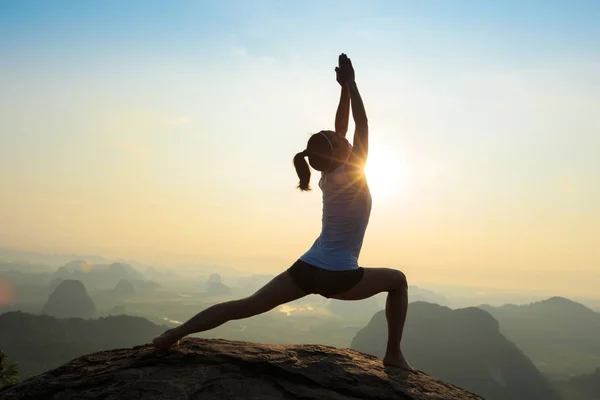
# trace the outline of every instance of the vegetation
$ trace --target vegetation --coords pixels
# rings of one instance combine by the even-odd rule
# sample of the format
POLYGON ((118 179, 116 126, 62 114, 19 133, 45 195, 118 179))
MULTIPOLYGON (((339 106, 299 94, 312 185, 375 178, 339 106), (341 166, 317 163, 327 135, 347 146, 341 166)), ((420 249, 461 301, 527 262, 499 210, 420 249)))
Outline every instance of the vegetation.
POLYGON ((11 312, 0 315, 0 348, 6 349, 7 357, 19 363, 19 377, 23 378, 41 373, 59 366, 79 356, 103 350, 128 347, 149 343, 154 336, 162 332, 166 327, 156 325, 145 319, 136 317, 124 316, 118 316, 89 320, 77 318, 60 319, 48 316, 38 316, 17 312, 11 312))
POLYGON ((16 363, 8 361, 5 353, 0 349, 0 388, 5 386, 14 384, 18 382, 18 368, 16 363))

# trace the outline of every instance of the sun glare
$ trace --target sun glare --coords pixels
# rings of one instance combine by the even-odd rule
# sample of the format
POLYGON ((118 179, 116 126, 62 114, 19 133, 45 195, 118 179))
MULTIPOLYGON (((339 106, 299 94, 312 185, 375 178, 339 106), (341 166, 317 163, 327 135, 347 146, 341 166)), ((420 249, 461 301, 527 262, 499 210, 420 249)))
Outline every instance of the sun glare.
POLYGON ((407 180, 407 170, 399 154, 392 149, 387 147, 370 145, 369 150, 369 157, 365 169, 369 187, 374 198, 382 199, 394 196, 400 193, 407 180))

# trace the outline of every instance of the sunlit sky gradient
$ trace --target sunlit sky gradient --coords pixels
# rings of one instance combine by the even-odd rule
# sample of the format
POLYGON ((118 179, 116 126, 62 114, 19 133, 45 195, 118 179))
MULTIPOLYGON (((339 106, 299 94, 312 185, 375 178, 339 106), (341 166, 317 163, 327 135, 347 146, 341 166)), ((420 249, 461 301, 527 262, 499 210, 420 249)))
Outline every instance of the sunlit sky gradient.
POLYGON ((259 273, 276 273, 286 268, 311 245, 320 229, 320 192, 299 193, 291 156, 304 149, 309 133, 332 128, 339 92, 333 70, 340 51, 351 56, 369 116, 372 148, 369 174, 374 186, 374 207, 361 258, 362 265, 402 267, 413 283, 463 284, 551 290, 559 294, 596 294, 600 271, 600 3, 593 1, 176 1, 7 1, 0 1, 0 245, 34 251, 98 254, 175 266, 184 263, 213 263, 259 273))

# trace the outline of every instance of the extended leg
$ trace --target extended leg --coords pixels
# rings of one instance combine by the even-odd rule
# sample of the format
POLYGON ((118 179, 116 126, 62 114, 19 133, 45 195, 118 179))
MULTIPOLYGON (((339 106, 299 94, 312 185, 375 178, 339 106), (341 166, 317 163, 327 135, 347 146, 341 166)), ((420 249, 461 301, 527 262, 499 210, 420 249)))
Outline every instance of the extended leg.
POLYGON ((153 341, 155 347, 164 348, 170 346, 189 334, 205 331, 215 328, 231 320, 246 318, 266 312, 280 305, 300 298, 306 295, 291 279, 287 270, 273 279, 269 283, 252 295, 242 299, 216 304, 202 311, 178 327, 171 329, 156 337, 153 341))

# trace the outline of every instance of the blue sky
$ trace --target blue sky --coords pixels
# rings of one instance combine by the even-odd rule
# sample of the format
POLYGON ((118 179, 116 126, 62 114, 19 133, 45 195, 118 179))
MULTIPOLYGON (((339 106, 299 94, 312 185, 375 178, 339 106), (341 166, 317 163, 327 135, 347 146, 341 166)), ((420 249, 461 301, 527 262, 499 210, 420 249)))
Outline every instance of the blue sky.
POLYGON ((25 46, 32 52, 51 46, 59 54, 95 52, 101 58, 108 51, 127 49, 135 54, 193 53, 199 51, 218 51, 219 46, 236 41, 253 52, 288 57, 298 54, 298 48, 320 51, 331 41, 359 48, 395 45, 394 51, 402 50, 403 45, 439 51, 444 44, 452 43, 461 47, 475 49, 484 54, 517 55, 524 57, 554 57, 556 53, 578 55, 597 54, 595 39, 598 33, 597 18, 600 12, 600 5, 594 1, 426 1, 420 2, 398 1, 310 1, 298 2, 276 1, 181 1, 175 2, 153 1, 88 1, 3 1, 1 5, 0 32, 3 36, 2 49, 13 55, 23 55, 25 46), (348 43, 362 33, 372 34, 382 39, 382 43, 348 43))
MULTIPOLYGON (((593 271, 600 257, 594 238, 600 236, 600 160, 597 156, 600 120, 600 3, 593 1, 211 1, 0 1, 0 184, 5 188, 0 215, 0 245, 36 250, 95 253, 175 264, 174 260, 221 261, 273 273, 309 247, 318 231, 319 193, 301 195, 295 191, 291 155, 302 150, 308 133, 331 128, 339 90, 332 71, 338 54, 345 51, 353 60, 370 120, 373 144, 371 181, 377 190, 372 220, 362 256, 366 265, 419 266, 438 271, 451 266, 484 280, 484 266, 593 271), (279 230, 282 219, 291 229, 283 235, 279 230)), ((412 272, 425 280, 427 269, 412 272)))

